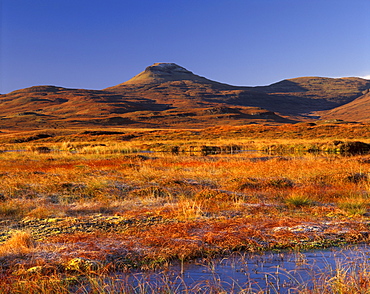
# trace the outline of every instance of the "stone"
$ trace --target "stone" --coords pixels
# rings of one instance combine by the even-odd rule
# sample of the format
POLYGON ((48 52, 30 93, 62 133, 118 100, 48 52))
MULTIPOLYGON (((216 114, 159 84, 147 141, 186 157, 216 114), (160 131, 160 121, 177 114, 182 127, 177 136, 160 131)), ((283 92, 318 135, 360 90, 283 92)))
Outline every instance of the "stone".
POLYGON ((74 271, 83 272, 92 271, 96 271, 102 268, 102 264, 100 262, 93 260, 85 258, 79 258, 79 257, 71 260, 66 264, 65 269, 68 271, 74 271))

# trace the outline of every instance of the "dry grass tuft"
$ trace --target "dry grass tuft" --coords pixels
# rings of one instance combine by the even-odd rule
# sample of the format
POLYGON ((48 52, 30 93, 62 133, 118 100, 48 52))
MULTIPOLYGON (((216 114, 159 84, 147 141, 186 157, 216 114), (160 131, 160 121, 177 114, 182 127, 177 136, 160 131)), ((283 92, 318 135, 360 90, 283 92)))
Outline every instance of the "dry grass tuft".
POLYGON ((64 212, 60 209, 55 209, 57 208, 50 206, 52 205, 42 205, 35 208, 28 212, 26 216, 29 218, 45 219, 48 218, 56 216, 64 216, 64 212))
POLYGON ((130 196, 134 198, 161 198, 168 197, 171 195, 170 194, 167 190, 160 187, 152 186, 148 187, 131 191, 130 196))
POLYGON ((300 194, 296 194, 294 193, 290 195, 285 199, 285 203, 289 206, 299 207, 303 207, 312 205, 313 202, 312 201, 308 196, 300 194))
POLYGON ((235 200, 235 196, 232 194, 227 193, 216 190, 209 189, 205 189, 201 191, 194 196, 196 201, 204 201, 209 202, 207 201, 216 202, 226 202, 235 200))
POLYGON ((22 231, 18 231, 13 234, 11 238, 7 240, 4 244, 0 246, 0 256, 3 256, 15 254, 19 255, 20 254, 26 254, 31 252, 37 245, 34 239, 30 233, 22 231))
POLYGON ((339 200, 338 203, 339 208, 340 208, 345 211, 348 215, 353 216, 361 216, 368 212, 368 208, 370 203, 370 199, 361 195, 351 195, 347 197, 339 200))

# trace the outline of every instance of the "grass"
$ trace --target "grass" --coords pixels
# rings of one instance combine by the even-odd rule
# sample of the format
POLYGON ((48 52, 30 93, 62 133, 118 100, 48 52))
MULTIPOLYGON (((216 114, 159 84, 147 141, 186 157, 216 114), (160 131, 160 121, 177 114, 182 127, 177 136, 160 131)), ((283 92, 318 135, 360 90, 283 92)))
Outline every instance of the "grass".
POLYGON ((26 254, 30 252, 34 249, 36 248, 36 243, 32 236, 29 232, 17 231, 15 232, 14 232, 10 239, 9 239, 0 246, 0 256, 9 256, 26 254))
MULTIPOLYGON (((273 138, 273 127, 260 126, 212 128, 204 130, 148 131, 129 130, 134 135, 130 141, 122 141, 120 135, 100 136, 81 135, 81 131, 61 131, 60 135, 38 140, 34 142, 8 143, 17 135, 2 135, 3 150, 28 150, 23 152, 0 152, 0 205, 1 227, 5 235, 0 239, 4 263, 1 267, 5 274, 21 282, 22 278, 13 276, 18 262, 25 268, 50 265, 58 274, 66 274, 64 264, 76 256, 101 262, 107 270, 162 267, 176 260, 184 261, 221 255, 236 251, 259 251, 277 249, 327 246, 349 242, 368 241, 368 226, 370 157, 366 154, 343 156, 337 154, 287 153, 272 154, 264 152, 222 153, 204 156, 201 150, 192 154, 185 151, 191 146, 239 146, 243 149, 265 150, 267 146, 280 144, 279 150, 290 150, 291 146, 323 146, 325 139, 317 135, 330 136, 325 126, 314 126, 317 139, 309 139, 312 130, 302 125, 275 127, 276 134, 284 133, 283 137, 292 136, 290 140, 273 138), (11 236, 10 228, 24 226, 30 239, 34 238, 34 245, 21 246, 11 236), (147 149, 171 150, 172 146, 179 146, 178 152, 126 153, 130 150, 147 149), (301 129, 304 139, 295 139, 293 134, 301 129), (47 146, 51 151, 46 153, 37 151, 40 146, 47 146), (7 254, 13 250, 16 257, 7 254)), ((347 135, 350 129, 366 137, 366 125, 333 127, 334 136, 347 135)), ((49 287, 65 287, 63 279, 49 287)))
POLYGON ((285 203, 288 205, 290 205, 296 207, 303 207, 312 205, 313 203, 308 197, 308 196, 300 194, 291 194, 285 199, 285 203))
POLYGON ((343 209, 345 211, 350 215, 352 216, 363 215, 367 213, 370 204, 369 197, 366 195, 350 195, 349 197, 341 199, 338 204, 339 208, 343 209))

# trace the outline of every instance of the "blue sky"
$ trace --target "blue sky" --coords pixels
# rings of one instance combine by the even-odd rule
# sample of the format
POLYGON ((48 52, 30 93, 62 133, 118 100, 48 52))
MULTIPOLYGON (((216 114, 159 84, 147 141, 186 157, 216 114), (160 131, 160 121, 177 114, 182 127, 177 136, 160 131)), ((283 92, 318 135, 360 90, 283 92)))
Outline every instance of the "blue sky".
POLYGON ((55 85, 70 88, 100 89, 124 82, 156 62, 174 62, 202 76, 218 81, 235 85, 266 85, 288 78, 307 76, 341 77, 350 76, 370 76, 370 0, 134 0, 1 0, 0 57, 0 93, 7 93, 13 90, 38 85, 55 85))

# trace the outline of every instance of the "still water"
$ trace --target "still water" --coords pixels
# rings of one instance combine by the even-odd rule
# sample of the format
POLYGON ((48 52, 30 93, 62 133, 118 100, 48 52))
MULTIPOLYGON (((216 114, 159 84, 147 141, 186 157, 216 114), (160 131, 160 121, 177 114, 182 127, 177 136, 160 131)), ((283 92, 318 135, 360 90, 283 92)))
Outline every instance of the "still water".
POLYGON ((122 278, 131 283, 147 285, 148 289, 170 289, 179 293, 289 293, 297 293, 301 290, 314 288, 341 273, 354 274, 359 271, 365 270, 370 271, 369 257, 370 253, 370 245, 357 245, 348 247, 319 250, 314 250, 302 252, 286 252, 253 254, 249 253, 235 254, 226 258, 215 259, 208 261, 201 261, 171 266, 165 271, 138 273, 128 275, 122 278))

